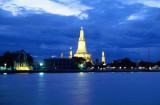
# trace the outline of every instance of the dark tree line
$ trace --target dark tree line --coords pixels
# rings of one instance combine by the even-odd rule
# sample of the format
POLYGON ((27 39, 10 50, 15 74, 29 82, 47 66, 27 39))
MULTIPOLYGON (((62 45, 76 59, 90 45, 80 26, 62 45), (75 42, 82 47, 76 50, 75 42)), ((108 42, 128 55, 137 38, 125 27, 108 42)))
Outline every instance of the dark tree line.
POLYGON ((118 68, 121 67, 123 68, 126 67, 126 69, 130 69, 131 67, 135 67, 133 68, 137 67, 136 63, 131 61, 129 58, 123 58, 125 59, 116 60, 118 61, 114 61, 108 65, 110 65, 110 66, 118 68))
POLYGON ((83 69, 81 68, 85 69, 89 69, 93 67, 93 64, 91 62, 87 62, 84 58, 80 57, 79 58, 75 57, 71 58, 74 59, 74 65, 76 69, 83 69), (84 66, 82 68, 78 66, 82 64, 84 66))
POLYGON ((125 59, 116 60, 109 64, 111 67, 116 67, 116 68, 120 67, 124 68, 125 67, 129 69, 132 67, 134 68, 139 67, 143 67, 147 68, 152 67, 156 65, 160 66, 160 61, 156 62, 157 63, 149 62, 141 61, 136 63, 132 61, 128 58, 123 58, 125 59))
POLYGON ((0 56, 0 66, 4 66, 5 62, 7 65, 7 67, 13 67, 14 65, 14 60, 11 53, 8 51, 4 53, 3 56, 0 56))

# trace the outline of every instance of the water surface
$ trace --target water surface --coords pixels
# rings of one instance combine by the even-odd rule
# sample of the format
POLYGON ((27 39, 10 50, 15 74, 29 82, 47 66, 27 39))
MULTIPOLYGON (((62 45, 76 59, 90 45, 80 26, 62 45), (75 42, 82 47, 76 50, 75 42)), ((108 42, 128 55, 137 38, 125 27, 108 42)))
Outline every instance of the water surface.
POLYGON ((106 73, 47 73, 17 74, 0 74, 0 105, 160 105, 160 72, 147 72, 125 73, 106 73))

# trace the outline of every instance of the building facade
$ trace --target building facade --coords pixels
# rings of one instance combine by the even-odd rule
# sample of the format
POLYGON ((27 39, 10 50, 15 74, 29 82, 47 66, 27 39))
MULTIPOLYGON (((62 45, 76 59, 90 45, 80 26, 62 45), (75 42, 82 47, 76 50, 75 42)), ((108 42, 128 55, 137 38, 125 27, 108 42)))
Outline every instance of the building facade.
POLYGON ((33 63, 33 60, 31 56, 29 55, 31 54, 27 54, 24 50, 20 50, 22 51, 19 51, 12 53, 12 55, 14 59, 14 69, 17 70, 31 70, 32 69, 32 65, 30 64, 30 60, 28 59, 32 59, 31 63, 32 61, 33 63))
POLYGON ((47 70, 53 71, 54 70, 59 70, 66 69, 64 70, 68 69, 69 70, 77 68, 75 66, 75 60, 74 59, 62 58, 49 58, 44 60, 45 68, 47 70))

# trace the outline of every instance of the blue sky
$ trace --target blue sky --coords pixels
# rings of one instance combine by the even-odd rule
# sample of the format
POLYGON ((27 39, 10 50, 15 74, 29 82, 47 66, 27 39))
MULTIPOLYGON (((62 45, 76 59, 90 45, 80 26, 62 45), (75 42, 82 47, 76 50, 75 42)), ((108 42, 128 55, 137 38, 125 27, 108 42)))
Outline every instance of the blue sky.
POLYGON ((101 53, 104 49, 107 63, 113 61, 111 60, 127 57, 131 58, 133 61, 137 61, 140 59, 147 60, 148 45, 150 46, 151 60, 155 62, 160 60, 159 51, 160 53, 160 1, 158 0, 0 0, 0 52, 1 56, 5 51, 15 51, 23 49, 28 52, 37 59, 48 58, 52 56, 59 57, 61 52, 63 52, 65 57, 69 57, 69 49, 71 45, 73 49, 73 54, 76 53, 79 35, 80 27, 83 26, 86 41, 87 51, 92 54, 93 61, 97 58, 101 59, 101 53))

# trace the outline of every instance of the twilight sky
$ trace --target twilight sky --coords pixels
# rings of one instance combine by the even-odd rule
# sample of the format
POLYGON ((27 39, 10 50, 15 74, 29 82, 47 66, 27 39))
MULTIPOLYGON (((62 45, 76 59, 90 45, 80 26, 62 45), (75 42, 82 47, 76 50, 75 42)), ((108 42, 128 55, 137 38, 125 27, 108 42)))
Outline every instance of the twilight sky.
POLYGON ((111 62, 112 60, 127 57, 131 58, 133 61, 137 61, 140 59, 147 61, 148 44, 150 47, 150 51, 151 61, 157 62, 156 61, 160 60, 160 0, 0 0, 0 56, 6 51, 11 51, 11 52, 23 49, 28 52, 36 59, 48 58, 52 56, 59 57, 61 52, 63 52, 65 57, 69 57, 69 49, 71 45, 73 49, 73 54, 76 53, 79 35, 80 27, 83 26, 86 41, 87 51, 92 54, 93 61, 97 58, 101 59, 101 53, 104 49, 106 58, 106 62, 111 62))

